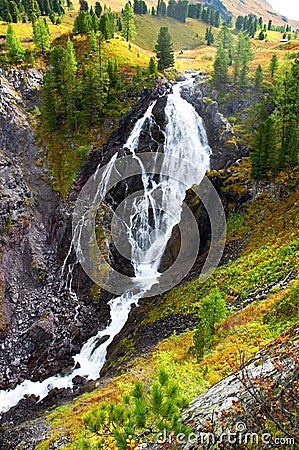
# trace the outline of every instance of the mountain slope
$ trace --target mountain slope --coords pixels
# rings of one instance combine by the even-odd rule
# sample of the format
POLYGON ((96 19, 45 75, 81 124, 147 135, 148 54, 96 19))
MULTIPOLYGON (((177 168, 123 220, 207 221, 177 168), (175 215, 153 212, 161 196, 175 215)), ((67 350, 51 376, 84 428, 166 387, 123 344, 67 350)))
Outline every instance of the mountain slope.
MULTIPOLYGON (((282 21, 286 22, 286 18, 280 14, 265 0, 222 0, 222 2, 226 7, 230 11, 236 16, 243 15, 251 13, 263 17, 264 21, 272 19, 274 24, 281 24, 282 21)), ((299 25, 298 22, 293 21, 289 17, 287 23, 289 23, 295 27, 299 25)))

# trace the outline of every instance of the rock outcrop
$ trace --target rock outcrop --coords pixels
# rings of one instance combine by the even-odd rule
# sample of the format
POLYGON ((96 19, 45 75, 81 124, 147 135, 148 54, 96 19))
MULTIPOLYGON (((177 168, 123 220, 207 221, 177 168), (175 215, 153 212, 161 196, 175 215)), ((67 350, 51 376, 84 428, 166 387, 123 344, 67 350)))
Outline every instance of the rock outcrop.
POLYGON ((57 193, 53 191, 50 181, 51 177, 46 167, 39 163, 43 148, 33 132, 34 110, 39 104, 42 73, 34 69, 23 71, 15 69, 6 74, 1 71, 0 80, 0 174, 1 178, 0 197, 0 250, 1 254, 0 277, 0 388, 12 387, 26 378, 35 380, 45 378, 73 365, 72 355, 77 353, 83 342, 95 332, 101 324, 105 324, 109 318, 107 309, 85 304, 76 297, 60 289, 61 279, 61 268, 58 262, 52 235, 56 210, 61 201, 57 193))
POLYGON ((233 164, 239 159, 248 155, 248 150, 238 143, 233 128, 226 117, 221 113, 217 102, 219 94, 218 91, 213 90, 209 84, 203 78, 190 89, 183 89, 182 96, 194 106, 199 115, 203 118, 212 152, 210 159, 210 167, 215 170, 226 169, 233 164))
MULTIPOLYGON (((229 432, 241 437, 248 433, 261 432, 266 432, 265 428, 258 429, 252 428, 252 422, 251 418, 255 418, 253 425, 255 427, 258 422, 256 415, 261 413, 266 414, 266 418, 271 421, 272 416, 280 423, 280 416, 275 414, 270 402, 271 394, 278 398, 274 408, 279 409, 278 393, 271 392, 271 386, 280 387, 284 395, 279 399, 287 404, 291 413, 292 394, 288 392, 288 388, 292 393, 292 387, 296 389, 299 351, 298 342, 298 325, 296 325, 283 336, 260 351, 246 363, 242 362, 240 370, 216 384, 192 401, 189 408, 183 414, 183 422, 191 426, 198 438, 208 432, 207 424, 210 424, 213 435, 214 443, 220 442, 221 435, 228 449, 235 448, 232 444, 230 447, 226 441, 225 433, 229 432), (227 424, 225 429, 223 425, 227 424)), ((181 447, 185 450, 196 449, 198 443, 203 444, 202 449, 209 449, 212 442, 202 442, 193 440, 181 447)), ((291 429, 287 428, 285 433, 292 433, 291 429)), ((284 412, 283 405, 279 404, 284 412)))

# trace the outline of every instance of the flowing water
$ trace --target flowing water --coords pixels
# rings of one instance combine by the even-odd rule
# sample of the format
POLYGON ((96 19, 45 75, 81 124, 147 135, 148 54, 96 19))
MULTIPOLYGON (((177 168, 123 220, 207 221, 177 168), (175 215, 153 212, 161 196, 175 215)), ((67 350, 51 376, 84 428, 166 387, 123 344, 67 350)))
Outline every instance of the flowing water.
MULTIPOLYGON (((134 198, 127 228, 127 236, 131 249, 131 258, 135 274, 134 281, 135 289, 109 301, 111 321, 106 328, 101 330, 84 344, 79 354, 74 357, 75 362, 74 369, 71 374, 64 376, 53 376, 41 382, 34 382, 27 380, 12 390, 6 391, 0 391, 0 412, 6 411, 17 403, 26 394, 39 396, 40 400, 47 396, 51 389, 73 387, 72 379, 78 375, 91 379, 97 379, 106 359, 107 348, 126 323, 132 306, 138 304, 138 300, 146 294, 155 283, 159 283, 159 279, 161 275, 158 271, 162 256, 175 225, 180 222, 183 201, 188 188, 201 181, 202 175, 208 167, 210 150, 202 120, 191 105, 181 97, 180 92, 182 85, 192 84, 192 80, 188 79, 173 86, 173 93, 168 95, 165 111, 167 122, 165 133, 164 153, 175 158, 166 158, 163 163, 160 177, 154 177, 155 169, 155 159, 153 155, 153 169, 151 174, 147 172, 137 151, 140 133, 146 122, 153 125, 154 119, 152 113, 155 103, 151 104, 142 118, 137 121, 125 145, 140 164, 140 170, 143 187, 143 195, 134 198), (166 175, 168 173, 178 175, 175 177, 166 175), (190 164, 184 164, 185 160, 190 164)), ((74 243, 73 241, 63 266, 63 271, 70 294, 75 295, 72 289, 73 264, 68 263, 74 243)), ((107 165, 104 176, 108 179, 116 158, 116 154, 107 165)), ((78 228, 75 232, 78 236, 81 232, 80 227, 84 224, 79 222, 78 228)), ((76 249, 77 255, 80 250, 77 245, 76 249)))

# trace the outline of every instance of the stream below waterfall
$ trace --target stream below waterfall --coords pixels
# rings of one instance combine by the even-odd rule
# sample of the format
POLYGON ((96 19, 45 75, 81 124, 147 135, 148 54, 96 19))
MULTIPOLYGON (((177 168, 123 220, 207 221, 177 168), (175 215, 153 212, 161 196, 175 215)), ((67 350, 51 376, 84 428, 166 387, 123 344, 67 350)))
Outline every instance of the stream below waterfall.
MULTIPOLYGON (((124 147, 129 150, 131 154, 140 164, 143 195, 133 202, 127 229, 127 237, 131 250, 131 259, 134 271, 133 284, 134 288, 109 301, 111 319, 109 325, 87 341, 78 354, 74 356, 74 368, 69 375, 56 375, 39 382, 26 380, 14 389, 0 392, 0 413, 8 410, 19 402, 25 395, 36 395, 41 401, 53 388, 65 388, 72 387, 74 377, 78 375, 92 380, 97 379, 106 359, 107 348, 126 323, 132 306, 137 305, 140 298, 144 297, 154 284, 159 284, 160 273, 159 268, 160 262, 175 225, 180 222, 182 207, 186 192, 192 185, 199 184, 209 165, 210 149, 202 119, 198 115, 192 105, 181 97, 180 91, 183 86, 192 85, 193 79, 190 74, 185 81, 179 82, 173 86, 173 92, 167 95, 165 111, 166 120, 164 153, 188 162, 199 170, 186 171, 186 165, 180 164, 173 167, 163 167, 163 175, 154 177, 154 167, 152 173, 147 173, 142 161, 137 152, 139 137, 145 124, 154 120, 152 113, 155 102, 150 105, 144 115, 136 123, 124 147), (170 172, 180 173, 176 180, 164 174, 170 172), (156 192, 159 192, 161 200, 158 206, 156 192)), ((73 265, 67 262, 73 248, 70 249, 63 266, 63 271, 68 281, 67 285, 71 291, 73 265)), ((115 161, 116 154, 106 166, 111 169, 115 161)), ((164 165, 174 164, 174 159, 165 159, 164 165)), ((104 175, 109 178, 109 169, 104 175)))

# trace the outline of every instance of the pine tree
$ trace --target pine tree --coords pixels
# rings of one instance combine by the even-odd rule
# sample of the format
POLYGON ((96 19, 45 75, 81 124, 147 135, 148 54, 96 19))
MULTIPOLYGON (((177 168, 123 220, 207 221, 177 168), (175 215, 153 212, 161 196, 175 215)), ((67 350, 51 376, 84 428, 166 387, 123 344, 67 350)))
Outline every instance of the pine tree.
POLYGON ((76 77, 77 65, 74 48, 72 41, 68 39, 66 47, 64 66, 64 88, 66 100, 66 115, 67 125, 70 130, 77 129, 76 116, 76 100, 75 102, 76 94, 76 77))
POLYGON ((280 143, 278 163, 279 170, 288 167, 292 167, 298 164, 299 160, 299 107, 299 60, 295 60, 290 71, 287 71, 284 77, 280 79, 277 85, 277 91, 275 100, 277 107, 275 113, 277 127, 280 133, 280 143))
POLYGON ((218 41, 222 43, 222 48, 225 53, 226 53, 228 65, 232 65, 233 45, 232 33, 231 32, 225 24, 221 28, 220 32, 218 34, 218 41))
POLYGON ((272 28, 272 20, 269 20, 268 25, 268 30, 270 31, 272 28))
POLYGON ((98 124, 101 118, 104 106, 106 104, 109 86, 109 78, 105 68, 100 61, 100 63, 86 69, 85 70, 83 75, 82 90, 82 99, 85 124, 91 126, 98 124))
POLYGON ((237 31, 241 31, 243 28, 244 19, 243 16, 238 16, 236 20, 235 27, 235 28, 237 31))
POLYGON ((262 30, 261 30, 258 37, 260 41, 261 40, 264 40, 266 36, 264 31, 262 30))
POLYGON ((9 4, 9 10, 12 20, 13 23, 17 23, 19 19, 19 11, 17 5, 14 1, 10 1, 9 4))
POLYGON ((118 60, 116 56, 115 55, 113 60, 109 59, 108 58, 107 68, 107 72, 109 80, 109 86, 111 86, 116 87, 120 85, 121 81, 121 80, 118 68, 118 60))
POLYGON ((157 9, 157 15, 158 17, 162 17, 166 16, 167 9, 166 4, 164 1, 165 0, 158 0, 157 9))
POLYGON ((156 75, 157 71, 157 67, 154 57, 151 57, 149 63, 148 70, 150 75, 156 75))
POLYGON ((250 155, 251 167, 251 176, 254 178, 264 178, 270 175, 270 173, 276 171, 276 139, 275 132, 272 119, 269 118, 262 122, 254 133, 251 143, 252 151, 250 155))
POLYGON ((197 356, 200 360, 204 356, 204 352, 210 349, 213 341, 213 337, 215 333, 215 328, 216 324, 221 323, 225 319, 226 315, 226 304, 225 300, 218 289, 216 289, 203 299, 198 315, 200 321, 196 329, 194 336, 194 345, 197 356))
POLYGON ((170 436, 175 435, 188 436, 192 430, 181 423, 180 417, 182 409, 188 407, 188 401, 180 392, 179 386, 173 382, 173 377, 162 367, 155 378, 155 381, 149 386, 137 380, 129 393, 124 394, 122 402, 105 404, 95 407, 83 417, 83 420, 87 434, 87 439, 80 437, 75 442, 75 447, 81 450, 90 448, 88 438, 92 437, 92 439, 95 443, 95 448, 103 448, 100 442, 97 442, 97 437, 102 435, 103 427, 105 427, 105 433, 111 438, 116 441, 116 448, 122 450, 137 448, 139 441, 145 439, 151 441, 157 440, 158 433, 164 433, 166 429, 170 436))
POLYGON ((98 18, 100 18, 102 11, 102 7, 100 3, 101 2, 96 1, 95 4, 95 13, 98 18))
POLYGON ((248 82, 248 74, 249 70, 248 63, 252 60, 254 55, 251 48, 251 43, 249 37, 244 35, 243 33, 239 33, 237 43, 234 52, 234 61, 233 65, 234 69, 234 82, 239 84, 241 86, 246 86, 248 82))
POLYGON ((101 32, 104 40, 107 40, 114 37, 114 16, 112 12, 106 11, 101 15, 99 23, 99 29, 101 32))
POLYGON ((98 50, 98 43, 95 31, 93 29, 90 34, 90 48, 93 52, 97 52, 98 50))
POLYGON ((272 78, 274 78, 275 73, 278 67, 278 59, 276 54, 274 54, 271 59, 269 67, 270 73, 272 78))
POLYGON ((49 37, 49 33, 48 28, 44 20, 42 19, 39 20, 32 23, 33 31, 33 39, 34 43, 38 50, 42 52, 43 53, 47 50, 48 50, 50 46, 49 37))
POLYGON ((122 36, 126 39, 127 43, 130 39, 132 39, 135 34, 134 12, 133 8, 130 2, 127 2, 122 12, 122 36))
POLYGON ((60 46, 55 46, 51 52, 50 59, 50 67, 46 73, 44 78, 44 82, 42 92, 42 110, 43 120, 51 131, 56 130, 61 125, 61 121, 65 114, 64 89, 64 68, 65 54, 66 50, 60 46))
POLYGON ((208 47, 209 46, 214 43, 214 36, 212 31, 212 27, 208 28, 206 28, 206 31, 205 38, 207 42, 208 47))
POLYGON ((157 40, 157 43, 155 47, 155 50, 158 62, 158 70, 162 71, 166 68, 174 66, 174 55, 173 46, 172 42, 171 37, 168 31, 168 27, 161 27, 157 40))
POLYGON ((228 59, 227 52, 224 51, 222 42, 219 42, 216 57, 213 66, 214 68, 212 80, 215 87, 221 90, 228 81, 228 59))
POLYGON ((9 3, 8 0, 2 0, 0 3, 0 16, 2 20, 8 23, 12 23, 12 17, 10 13, 9 3))
POLYGON ((88 11, 86 11, 80 10, 74 22, 73 31, 75 35, 79 34, 83 35, 88 33, 91 31, 92 27, 92 20, 90 15, 88 11))
POLYGON ((60 46, 54 47, 50 56, 50 67, 45 76, 42 94, 42 112, 44 119, 50 130, 55 130, 65 124, 68 129, 72 130, 76 129, 76 89, 77 83, 76 74, 77 66, 73 44, 69 39, 65 49, 60 46))
POLYGON ((36 0, 24 0, 24 3, 25 11, 29 19, 32 23, 40 16, 40 10, 38 4, 36 0))
POLYGON ((254 85, 255 89, 259 90, 261 88, 263 81, 263 73, 262 66, 259 64, 256 70, 254 80, 254 85))
POLYGON ((12 63, 19 63, 23 61, 24 59, 25 54, 25 50, 21 44, 14 31, 13 27, 9 24, 7 28, 6 37, 6 45, 8 49, 8 54, 9 58, 12 63))
POLYGON ((141 81, 142 79, 142 69, 138 64, 136 67, 136 73, 135 77, 136 81, 141 81))
POLYGON ((88 12, 89 8, 88 3, 86 0, 79 0, 80 7, 80 11, 83 11, 88 12))

